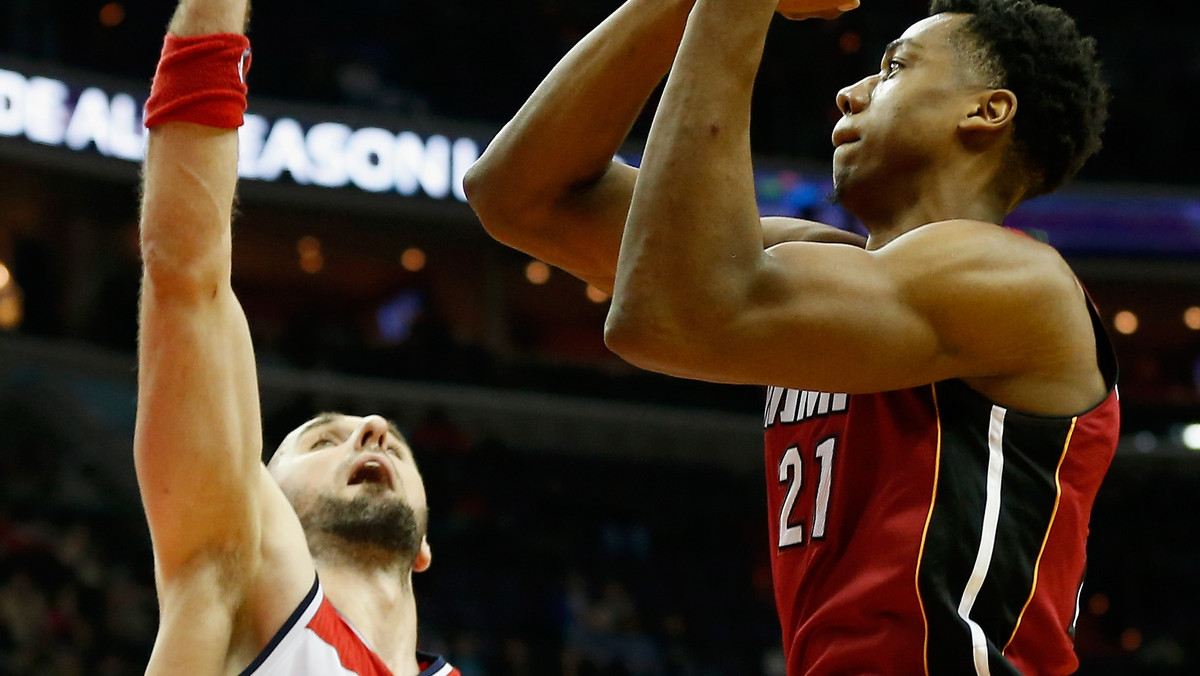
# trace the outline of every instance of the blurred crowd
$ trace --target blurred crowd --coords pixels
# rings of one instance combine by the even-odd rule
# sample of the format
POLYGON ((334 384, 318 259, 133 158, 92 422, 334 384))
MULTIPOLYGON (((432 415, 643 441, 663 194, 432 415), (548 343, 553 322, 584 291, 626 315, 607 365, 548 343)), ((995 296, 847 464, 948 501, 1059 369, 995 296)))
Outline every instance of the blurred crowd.
MULTIPOLYGON (((530 676, 549 673, 570 676, 782 676, 779 630, 774 614, 761 493, 761 476, 681 464, 641 463, 566 454, 535 453, 468 436, 435 407, 407 431, 428 488, 434 567, 416 578, 422 647, 445 654, 469 676, 530 676)), ((156 627, 152 566, 144 521, 133 495, 112 485, 62 448, 72 443, 48 407, 10 405, 21 396, 3 389, 2 423, 13 432, 0 438, 0 673, 16 676, 120 675, 142 673, 156 627)), ((1082 676, 1193 674, 1200 665, 1200 625, 1192 609, 1200 591, 1199 550, 1192 515, 1200 506, 1195 462, 1122 457, 1101 493, 1093 518, 1088 581, 1082 598, 1077 640, 1082 676)), ((297 421, 284 411, 267 419, 267 438, 280 436, 297 421)))

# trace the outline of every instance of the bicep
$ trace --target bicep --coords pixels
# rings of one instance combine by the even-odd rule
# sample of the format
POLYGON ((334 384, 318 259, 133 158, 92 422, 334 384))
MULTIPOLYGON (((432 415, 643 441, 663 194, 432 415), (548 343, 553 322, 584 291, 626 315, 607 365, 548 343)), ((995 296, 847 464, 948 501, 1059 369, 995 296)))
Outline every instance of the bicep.
POLYGON ((137 475, 159 566, 167 576, 174 567, 208 551, 250 550, 258 543, 261 452, 261 428, 255 369, 248 327, 240 306, 226 285, 209 297, 180 298, 178 294, 161 290, 148 276, 143 287, 139 344, 138 408, 134 447, 137 475))
POLYGON ((934 322, 896 276, 896 271, 876 254, 855 247, 804 243, 784 245, 765 252, 756 277, 747 289, 742 310, 731 315, 726 328, 706 339, 715 351, 704 360, 724 372, 721 379, 760 384, 794 385, 807 389, 848 392, 889 390, 939 379, 950 365, 950 356, 934 322))
POLYGON ((139 326, 138 406, 134 448, 136 469, 160 570, 166 575, 181 562, 191 562, 206 549, 252 546, 257 536, 258 467, 261 463, 261 428, 254 361, 246 318, 231 289, 231 211, 237 179, 237 132, 183 122, 171 122, 152 129, 147 150, 140 221, 143 273, 139 326))
POLYGON ((703 334, 670 337, 676 344, 659 352, 670 372, 688 377, 729 382, 782 385, 814 390, 848 392, 885 391, 934 382, 948 378, 998 376, 1029 367, 1030 346, 1052 340, 1029 308, 1056 298, 1061 275, 1047 275, 1045 261, 1026 250, 1004 252, 1006 243, 986 238, 968 242, 957 230, 944 229, 893 242, 877 252, 855 247, 805 243, 784 244, 765 251, 736 306, 726 310, 723 320, 705 324, 703 334))

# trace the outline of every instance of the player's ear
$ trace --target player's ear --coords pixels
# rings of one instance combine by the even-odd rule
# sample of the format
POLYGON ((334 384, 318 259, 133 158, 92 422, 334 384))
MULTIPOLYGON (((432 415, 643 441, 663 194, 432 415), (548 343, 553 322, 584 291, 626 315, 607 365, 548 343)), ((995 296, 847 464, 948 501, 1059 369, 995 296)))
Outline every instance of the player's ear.
POLYGON ((1002 132, 1012 126, 1018 106, 1017 96, 1012 91, 1005 89, 989 89, 981 92, 968 102, 967 114, 960 120, 959 129, 967 133, 986 132, 1002 132))
POLYGON ((418 552, 413 564, 413 572, 423 572, 430 567, 432 559, 431 549, 426 538, 423 535, 418 552))

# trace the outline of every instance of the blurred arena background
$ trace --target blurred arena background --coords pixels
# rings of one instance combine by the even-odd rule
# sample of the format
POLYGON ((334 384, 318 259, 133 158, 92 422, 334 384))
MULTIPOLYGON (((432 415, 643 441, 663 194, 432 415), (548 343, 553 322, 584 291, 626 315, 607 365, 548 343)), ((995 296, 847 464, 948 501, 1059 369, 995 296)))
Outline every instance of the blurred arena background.
MULTIPOLYGON (((758 388, 721 387, 642 374, 605 351, 600 333, 608 299, 593 288, 490 241, 461 197, 461 174, 564 51, 615 7, 618 0, 341 0, 255 0, 250 114, 242 139, 241 215, 235 226, 235 288, 248 312, 260 360, 267 447, 315 411, 383 412, 406 430, 427 479, 435 566, 417 580, 423 642, 473 676, 567 675, 782 675, 764 532, 758 388)), ((142 674, 156 625, 152 563, 131 464, 138 267, 136 229, 140 113, 173 1, 4 0, 0 8, 0 675, 142 674)), ((1023 207, 1010 224, 1042 231, 1068 257, 1104 312, 1120 353, 1125 421, 1118 456, 1095 507, 1077 643, 1083 675, 1200 674, 1200 531, 1200 134, 1191 118, 1200 81, 1200 5, 1184 0, 1139 4, 1061 0, 1100 44, 1114 96, 1105 149, 1067 190, 1023 207)), ((876 68, 882 46, 924 13, 925 0, 871 1, 839 22, 779 23, 769 42, 753 110, 763 213, 801 214, 854 228, 847 216, 825 203, 835 91, 876 68)))

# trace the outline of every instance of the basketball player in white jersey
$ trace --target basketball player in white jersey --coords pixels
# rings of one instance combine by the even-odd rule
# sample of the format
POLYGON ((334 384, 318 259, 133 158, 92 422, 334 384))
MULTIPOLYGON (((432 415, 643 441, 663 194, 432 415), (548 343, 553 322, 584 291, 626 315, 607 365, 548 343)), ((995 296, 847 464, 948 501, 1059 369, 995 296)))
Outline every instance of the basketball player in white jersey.
POLYGON ((138 408, 134 448, 137 475, 153 543, 161 625, 146 673, 197 676, 245 674, 272 675, 448 676, 459 673, 441 658, 419 652, 412 575, 430 566, 424 487, 406 440, 383 417, 322 414, 286 436, 267 468, 261 461, 263 445, 255 362, 246 318, 231 288, 231 220, 237 174, 238 129, 244 112, 249 46, 244 34, 249 0, 181 0, 171 23, 145 118, 149 133, 140 224, 144 271, 140 313, 138 408))

